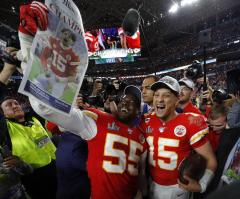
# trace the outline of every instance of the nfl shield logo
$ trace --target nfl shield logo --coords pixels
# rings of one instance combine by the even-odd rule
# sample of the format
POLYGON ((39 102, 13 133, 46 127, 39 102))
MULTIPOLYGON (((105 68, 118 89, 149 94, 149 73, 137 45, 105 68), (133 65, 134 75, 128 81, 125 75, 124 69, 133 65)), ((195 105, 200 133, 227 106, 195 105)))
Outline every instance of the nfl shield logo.
POLYGON ((162 133, 168 128, 166 127, 159 127, 159 132, 162 133))

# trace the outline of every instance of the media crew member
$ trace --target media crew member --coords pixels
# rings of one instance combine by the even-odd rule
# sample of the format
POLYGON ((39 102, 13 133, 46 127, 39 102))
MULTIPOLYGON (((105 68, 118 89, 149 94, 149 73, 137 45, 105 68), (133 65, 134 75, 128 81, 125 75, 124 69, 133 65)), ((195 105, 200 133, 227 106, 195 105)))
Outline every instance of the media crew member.
POLYGON ((191 100, 193 96, 195 93, 195 87, 194 83, 191 79, 185 78, 183 78, 178 81, 178 82, 180 86, 181 92, 180 96, 180 100, 177 106, 180 108, 182 108, 184 111, 184 113, 188 113, 189 112, 199 114, 201 115, 202 113, 198 108, 193 105, 191 100))

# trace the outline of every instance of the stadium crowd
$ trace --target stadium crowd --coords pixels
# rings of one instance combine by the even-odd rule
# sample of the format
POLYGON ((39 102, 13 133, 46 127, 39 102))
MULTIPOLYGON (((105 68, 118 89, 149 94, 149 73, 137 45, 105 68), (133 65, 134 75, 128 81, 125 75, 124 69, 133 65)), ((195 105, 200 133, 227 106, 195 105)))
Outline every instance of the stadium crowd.
MULTIPOLYGON (((19 94, 18 90, 21 80, 16 80, 12 75, 16 70, 17 64, 5 60, 3 69, 0 74, 0 195, 0 199, 20 198, 43 199, 118 199, 187 199, 239 198, 240 194, 236 186, 239 186, 240 170, 240 115, 239 76, 230 78, 231 83, 227 85, 229 70, 233 70, 236 74, 240 74, 239 61, 224 62, 219 65, 215 63, 208 64, 206 72, 206 82, 200 70, 200 76, 187 78, 186 70, 181 70, 157 76, 152 75, 139 78, 113 78, 113 80, 102 78, 97 78, 83 82, 70 116, 62 114, 51 108, 42 101, 19 94), (197 166, 194 162, 181 169, 180 168, 188 156, 193 159, 199 156, 203 160, 197 166), (222 88, 226 94, 215 95, 222 88), (226 93, 230 87, 234 93, 226 93), (200 170, 194 171, 200 166, 204 167, 200 170), (234 194, 230 198, 229 191, 234 194), (201 87, 206 84, 206 89, 201 87)), ((68 29, 63 29, 59 34, 63 37, 61 41, 51 38, 47 50, 37 51, 39 58, 44 51, 46 55, 45 64, 50 63, 48 58, 52 56, 50 68, 45 67, 37 83, 46 86, 42 79, 52 80, 46 85, 53 90, 52 82, 57 85, 57 96, 63 96, 65 89, 66 83, 76 81, 76 68, 80 61, 71 48, 76 40, 74 33, 68 29), (73 56, 68 55, 65 68, 72 67, 67 77, 62 68, 55 67, 56 53, 52 48, 56 48, 63 58, 66 51, 73 56)), ((193 59, 202 54, 202 49, 198 42, 198 33, 152 50, 155 65, 157 69, 164 70, 192 63, 193 59)), ((239 39, 239 18, 211 28, 212 40, 207 45, 207 53, 212 56, 229 48, 227 44, 239 39)), ((16 59, 29 44, 22 46, 21 50, 10 47, 6 47, 6 52, 16 59)), ((40 11, 46 13, 48 9, 44 4, 34 1, 29 5, 40 11)), ((94 66, 90 64, 89 71, 108 70, 108 65, 94 66)), ((27 35, 25 24, 21 22, 20 27, 20 36, 27 35)), ((151 70, 143 72, 135 71, 135 75, 150 74, 151 70)), ((118 69, 120 65, 110 66, 112 70, 118 69)), ((41 30, 46 30, 46 24, 42 23, 41 30)), ((28 60, 24 59, 21 63, 26 64, 28 60)), ((125 67, 131 69, 129 65, 125 67)))

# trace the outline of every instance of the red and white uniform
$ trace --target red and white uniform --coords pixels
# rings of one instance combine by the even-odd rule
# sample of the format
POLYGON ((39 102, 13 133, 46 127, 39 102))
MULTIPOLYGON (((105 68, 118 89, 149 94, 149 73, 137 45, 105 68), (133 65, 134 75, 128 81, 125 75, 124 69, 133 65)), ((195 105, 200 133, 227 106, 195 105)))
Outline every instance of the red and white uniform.
POLYGON ((61 40, 55 39, 57 38, 50 37, 49 40, 50 46, 45 47, 45 48, 40 58, 43 68, 47 68, 47 59, 52 55, 53 55, 50 68, 57 75, 61 77, 66 77, 70 76, 70 72, 77 73, 77 66, 80 65, 80 60, 79 56, 75 54, 71 47, 67 48, 64 48, 61 43, 61 40))
POLYGON ((92 199, 112 199, 116 198, 133 199, 136 195, 138 191, 138 165, 141 156, 147 149, 147 145, 144 133, 136 126, 132 128, 118 121, 115 116, 93 109, 86 109, 82 112, 94 119, 97 127, 97 133, 95 137, 88 141, 88 146, 89 152, 87 165, 88 175, 91 180, 92 191, 91 196, 92 199))
MULTIPOLYGON (((145 171, 147 151, 147 144, 144 133, 136 126, 131 128, 117 120, 115 116, 105 113, 95 109, 86 109, 83 111, 73 108, 71 116, 67 118, 67 117, 53 110, 51 110, 34 99, 30 98, 30 102, 34 110, 41 116, 57 125, 62 126, 72 132, 80 136, 84 139, 88 141, 88 147, 89 151, 87 165, 88 174, 91 181, 91 199, 117 199, 121 198, 128 199, 140 199, 141 195, 138 191, 138 187, 144 194, 144 187, 142 186, 146 181, 145 171)), ((147 191, 145 187, 145 195, 147 191)))
MULTIPOLYGON (((126 43, 128 44, 129 48, 133 49, 137 48, 141 48, 140 39, 140 35, 139 30, 138 30, 133 37, 127 37, 126 35, 126 43)), ((123 30, 122 26, 120 29, 119 27, 118 33, 119 35, 123 34, 125 35, 123 31, 123 30)))
POLYGON ((93 52, 99 51, 100 49, 99 44, 99 40, 98 36, 96 37, 91 34, 92 33, 86 32, 85 34, 85 38, 87 43, 88 49, 88 51, 93 52))
POLYGON ((139 124, 140 128, 146 133, 146 138, 148 145, 148 155, 149 159, 148 162, 148 166, 152 180, 157 184, 166 186, 173 185, 177 184, 178 174, 178 167, 181 162, 185 157, 189 156, 191 152, 191 148, 197 148, 203 146, 207 141, 205 134, 208 133, 208 126, 205 121, 203 116, 190 113, 186 113, 180 114, 175 118, 163 125, 153 112, 144 114, 139 124))
POLYGON ((201 115, 203 115, 201 111, 196 107, 192 104, 192 103, 191 101, 188 105, 183 108, 185 114, 186 113, 193 113, 201 115))

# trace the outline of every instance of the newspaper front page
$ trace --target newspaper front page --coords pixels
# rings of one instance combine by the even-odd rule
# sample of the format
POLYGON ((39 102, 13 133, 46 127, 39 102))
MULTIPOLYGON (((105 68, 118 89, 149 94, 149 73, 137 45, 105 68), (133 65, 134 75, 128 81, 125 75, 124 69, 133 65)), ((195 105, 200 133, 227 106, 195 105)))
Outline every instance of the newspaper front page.
POLYGON ((32 45, 27 69, 19 89, 20 92, 30 97, 35 97, 38 101, 43 103, 50 108, 55 110, 65 115, 69 116, 76 100, 79 91, 88 65, 88 53, 85 38, 85 34, 80 13, 77 7, 72 0, 46 0, 45 3, 50 10, 48 14, 49 24, 46 31, 42 31, 38 30, 35 37, 32 45))

